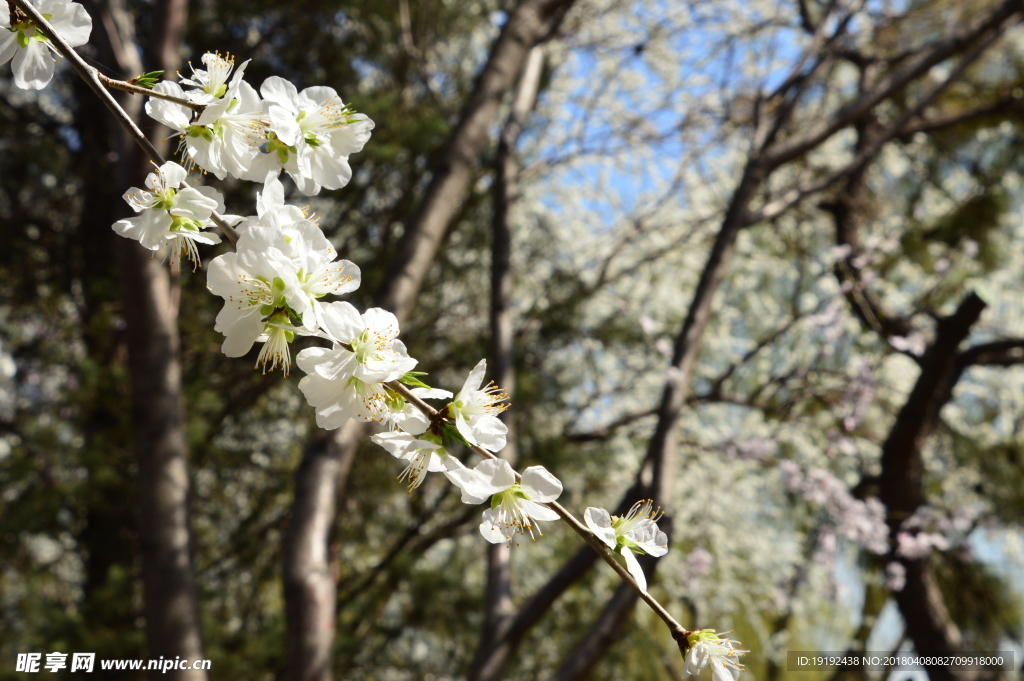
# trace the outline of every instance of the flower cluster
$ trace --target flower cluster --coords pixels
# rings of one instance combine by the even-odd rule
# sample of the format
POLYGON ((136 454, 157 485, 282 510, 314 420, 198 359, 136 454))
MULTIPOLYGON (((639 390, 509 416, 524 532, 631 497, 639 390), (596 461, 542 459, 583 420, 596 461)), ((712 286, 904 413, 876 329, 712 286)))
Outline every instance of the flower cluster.
POLYGON ((299 190, 306 195, 317 195, 321 188, 339 189, 347 185, 352 175, 348 157, 362 150, 374 126, 372 121, 345 104, 333 88, 316 85, 299 92, 291 82, 276 76, 265 79, 258 92, 243 79, 246 61, 235 70, 233 58, 209 52, 201 57, 206 69, 193 69, 193 76, 178 83, 163 81, 152 87, 155 92, 204 106, 198 115, 186 104, 154 98, 145 107, 149 115, 175 131, 180 139, 178 148, 189 162, 222 179, 229 175, 245 180, 263 182, 270 172, 275 178, 283 170, 291 176, 299 190))
MULTIPOLYGON (((543 536, 535 522, 556 520, 569 513, 555 503, 564 487, 544 466, 528 466, 520 477, 506 460, 494 456, 506 445, 508 429, 498 416, 508 407, 507 394, 492 382, 485 386, 486 362, 482 359, 471 371, 457 395, 424 384, 401 340, 397 317, 387 310, 372 308, 361 313, 349 302, 322 299, 352 292, 360 286, 360 268, 339 256, 312 216, 285 201, 282 170, 306 196, 344 187, 352 179, 349 156, 362 150, 375 124, 345 104, 333 88, 314 85, 301 91, 282 77, 268 77, 257 90, 243 79, 248 61, 236 66, 232 56, 206 52, 201 66, 177 81, 159 81, 157 71, 135 79, 136 88, 152 86, 154 94, 144 108, 151 117, 174 130, 183 162, 165 161, 146 176, 144 189, 132 187, 122 196, 136 215, 113 223, 117 234, 135 240, 179 273, 183 254, 197 268, 202 260, 198 246, 222 243, 213 227, 220 227, 235 245, 234 251, 216 256, 208 266, 207 288, 225 301, 213 328, 224 336, 222 351, 231 358, 246 355, 260 342, 256 368, 291 370, 291 343, 301 335, 329 341, 331 347, 305 347, 295 359, 305 376, 297 383, 323 429, 337 429, 350 420, 381 423, 388 429, 372 436, 374 442, 407 464, 398 477, 411 492, 422 484, 428 472, 443 472, 469 505, 487 503, 478 531, 489 543, 512 543, 518 535, 543 536), (255 216, 226 216, 223 196, 214 189, 185 182, 193 167, 216 175, 263 183, 256 197, 255 216), (485 458, 470 469, 448 450, 461 444, 485 458), (424 400, 451 400, 439 410, 425 406, 424 400)), ((635 555, 665 555, 669 538, 656 527, 659 516, 648 499, 620 517, 598 508, 587 508, 585 519, 591 531, 621 557, 646 599, 647 582, 635 555)), ((31 19, 13 5, 0 19, 0 64, 13 59, 15 85, 33 90, 47 86, 53 75, 52 45, 31 19)), ((691 632, 684 670, 690 675, 711 664, 715 681, 734 681, 741 668, 735 658, 742 652, 710 630, 691 632)), ((86 43, 92 22, 82 6, 67 0, 32 0, 33 6, 72 47, 86 43)))

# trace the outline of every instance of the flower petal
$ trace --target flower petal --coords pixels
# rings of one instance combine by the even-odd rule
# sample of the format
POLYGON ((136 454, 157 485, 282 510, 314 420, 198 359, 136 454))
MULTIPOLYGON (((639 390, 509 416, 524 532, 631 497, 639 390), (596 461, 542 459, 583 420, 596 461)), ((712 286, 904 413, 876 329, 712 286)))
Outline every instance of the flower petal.
POLYGON ((711 664, 712 668, 712 677, 713 681, 736 681, 741 673, 738 668, 727 666, 717 660, 713 660, 711 664))
POLYGON ((52 26, 71 47, 78 47, 88 42, 92 27, 92 19, 84 7, 77 3, 72 2, 54 8, 50 21, 52 26))
POLYGON ((497 521, 498 513, 496 509, 486 509, 483 513, 483 521, 479 527, 482 536, 489 542, 493 544, 505 543, 508 539, 503 531, 498 528, 497 521))
POLYGON ((519 504, 523 511, 532 518, 536 520, 551 521, 558 520, 560 516, 553 510, 547 507, 529 500, 519 500, 519 504))
POLYGON ((495 488, 495 492, 504 490, 516 484, 515 474, 509 462, 503 459, 488 459, 479 463, 474 469, 486 480, 488 484, 495 488))
POLYGON ((637 559, 631 550, 627 547, 623 547, 620 552, 624 557, 627 569, 637 582, 643 592, 647 593, 647 584, 646 577, 637 559))
POLYGON ((462 491, 461 502, 475 505, 486 502, 491 495, 490 487, 484 482, 479 474, 474 470, 462 467, 451 470, 445 472, 446 477, 462 491))
POLYGON ((542 466, 531 466, 524 471, 522 478, 522 488, 529 496, 532 501, 545 503, 556 500, 563 490, 562 483, 542 466))
POLYGON ((13 59, 12 66, 16 86, 23 89, 38 90, 45 88, 52 78, 54 70, 54 61, 43 43, 34 39, 30 39, 27 46, 16 53, 13 59))
POLYGON ((486 359, 482 359, 474 368, 470 373, 457 397, 461 400, 464 396, 468 398, 468 394, 479 389, 483 381, 484 376, 486 372, 486 359))
POLYGON ((337 340, 348 343, 357 338, 362 333, 364 326, 362 318, 354 306, 347 302, 338 301, 323 305, 322 312, 326 331, 337 340))
POLYGON ((493 452, 497 452, 504 448, 507 442, 508 427, 494 415, 486 414, 474 419, 469 426, 472 430, 477 444, 493 452))
POLYGON ((585 521, 590 530, 596 534, 603 542, 611 548, 615 547, 617 543, 616 534, 612 526, 610 514, 604 508, 589 507, 585 510, 584 517, 585 521))
POLYGON ((442 389, 425 388, 411 388, 410 392, 417 397, 421 399, 445 399, 453 397, 451 392, 442 389))
POLYGON ((298 92, 296 87, 290 82, 283 78, 276 76, 271 76, 264 81, 260 89, 260 93, 263 98, 269 101, 280 104, 284 104, 298 112, 298 92))
MULTIPOLYGON (((4 64, 11 59, 16 53, 18 49, 17 40, 17 32, 0 30, 0 65, 4 64)), ((0 11, 0 17, 7 21, 6 13, 0 11)), ((5 26, 0 26, 0 28, 8 28, 5 26)))

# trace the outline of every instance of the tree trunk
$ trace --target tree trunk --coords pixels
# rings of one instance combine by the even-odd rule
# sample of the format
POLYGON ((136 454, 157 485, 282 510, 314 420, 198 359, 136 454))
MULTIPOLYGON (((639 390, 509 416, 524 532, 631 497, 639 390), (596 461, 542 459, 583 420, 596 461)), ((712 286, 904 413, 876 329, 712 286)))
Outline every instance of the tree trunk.
MULTIPOLYGON (((958 348, 985 307, 984 301, 972 292, 964 300, 954 314, 939 321, 935 340, 920 360, 921 372, 907 400, 899 412, 882 449, 880 485, 880 499, 886 508, 891 537, 895 538, 902 525, 924 502, 923 473, 923 449, 938 423, 940 411, 949 400, 964 366, 959 361, 958 348)), ((953 655, 961 650, 961 636, 946 607, 928 557, 917 559, 898 558, 894 551, 888 558, 901 561, 906 571, 906 583, 894 596, 905 622, 907 636, 913 641, 916 652, 923 655, 953 655)), ((931 681, 955 681, 966 677, 949 667, 929 666, 927 670, 931 681)))
MULTIPOLYGON (((133 240, 118 239, 118 255, 131 380, 132 428, 138 472, 139 541, 141 556, 147 641, 149 658, 200 660, 203 656, 195 581, 191 560, 191 540, 188 509, 189 483, 184 413, 181 394, 180 344, 177 323, 178 294, 165 265, 153 259, 152 254, 133 240)), ((135 39, 133 20, 119 0, 110 0, 101 10, 101 19, 114 32, 107 34, 122 77, 131 77, 144 71, 135 39)), ((163 0, 157 4, 157 29, 153 53, 159 58, 158 67, 171 74, 180 66, 179 52, 187 14, 186 0, 163 0)), ((140 186, 151 165, 135 144, 123 136, 117 197, 112 197, 124 215, 129 212, 119 196, 131 186, 140 186)), ((148 122, 140 121, 142 104, 140 98, 125 99, 127 113, 149 128, 151 141, 160 148, 164 133, 148 122)), ((170 670, 166 677, 175 681, 206 681, 204 670, 170 670)))
MULTIPOLYGON (((543 52, 541 46, 535 46, 530 51, 516 90, 507 122, 500 136, 495 166, 493 191, 492 247, 491 251, 490 366, 492 380, 504 389, 514 404, 515 381, 513 340, 514 326, 512 302, 513 276, 511 267, 512 239, 510 212, 517 195, 518 164, 515 149, 525 122, 536 101, 543 64, 543 52)), ((506 544, 491 544, 488 549, 488 564, 484 619, 481 635, 469 675, 470 680, 476 679, 503 626, 516 613, 512 598, 511 567, 511 548, 506 544)), ((517 457, 515 424, 510 412, 500 414, 508 429, 506 446, 498 455, 516 467, 517 457)))
MULTIPOLYGON (((402 325, 407 320, 424 279, 449 224, 463 200, 471 174, 477 165, 502 100, 517 78, 531 48, 554 33, 574 0, 523 0, 514 8, 495 43, 448 143, 439 156, 422 203, 404 235, 390 273, 375 297, 378 305, 394 313, 402 325)), ((287 674, 292 681, 331 681, 330 665, 323 667, 321 660, 329 660, 334 634, 334 581, 329 584, 331 599, 306 598, 297 603, 293 600, 303 593, 303 584, 321 583, 322 565, 306 562, 308 556, 327 549, 330 524, 315 522, 323 513, 301 508, 298 497, 288 533, 301 535, 301 541, 290 537, 285 544, 285 592, 289 647, 287 674), (326 628, 310 631, 315 622, 326 628), (292 642, 305 641, 308 647, 292 642)), ((339 498, 343 489, 332 475, 330 466, 301 466, 296 475, 296 489, 318 489, 318 500, 339 498)), ((336 451, 352 454, 366 435, 366 424, 350 424, 337 431, 333 437, 336 451)))

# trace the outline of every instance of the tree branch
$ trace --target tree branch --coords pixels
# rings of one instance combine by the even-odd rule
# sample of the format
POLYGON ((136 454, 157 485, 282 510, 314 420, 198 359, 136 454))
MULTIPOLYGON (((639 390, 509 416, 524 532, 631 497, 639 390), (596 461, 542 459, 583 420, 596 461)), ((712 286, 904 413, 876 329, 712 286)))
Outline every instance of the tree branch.
POLYGON ((831 117, 776 145, 764 155, 762 161, 767 168, 775 168, 802 155, 864 115, 872 108, 936 65, 961 51, 967 46, 991 30, 999 31, 1003 23, 1021 12, 1020 0, 1003 0, 986 14, 974 18, 955 34, 941 39, 922 49, 916 50, 903 65, 884 76, 872 90, 837 110, 831 117))
POLYGON ((451 219, 463 201, 473 169, 478 165, 478 156, 486 143, 501 102, 519 74, 531 48, 555 31, 574 0, 521 0, 511 13, 494 44, 488 59, 460 116, 459 122, 434 165, 434 173, 412 222, 408 225, 386 279, 376 298, 378 305, 395 313, 401 325, 406 319, 451 219))
MULTIPOLYGON (((113 114, 119 124, 143 151, 150 160, 157 165, 162 165, 167 161, 132 119, 109 93, 101 81, 101 74, 93 67, 86 64, 73 48, 68 45, 37 10, 25 0, 8 0, 28 15, 55 47, 68 61, 72 67, 113 114)), ((211 219, 225 236, 233 245, 237 243, 238 234, 217 212, 212 212, 211 219)), ((183 181, 182 186, 189 187, 183 181)))
POLYGON ((958 365, 961 370, 971 366, 979 365, 1000 366, 1009 366, 1024 363, 1024 339, 1007 339, 970 347, 958 356, 958 365))
MULTIPOLYGON (((955 654, 961 649, 960 633, 946 608, 932 568, 927 558, 913 559, 900 558, 895 552, 895 538, 902 525, 924 502, 924 474, 923 451, 926 442, 938 423, 940 410, 951 398, 953 389, 963 369, 957 349, 985 308, 985 302, 972 292, 962 302, 954 314, 939 321, 935 340, 921 358, 921 372, 909 396, 899 412, 882 449, 879 495, 887 510, 887 519, 894 544, 890 558, 901 562, 906 570, 906 585, 894 595, 904 619, 907 633, 919 655, 955 654)), ((932 681, 955 681, 960 676, 950 667, 931 666, 927 670, 932 681)))

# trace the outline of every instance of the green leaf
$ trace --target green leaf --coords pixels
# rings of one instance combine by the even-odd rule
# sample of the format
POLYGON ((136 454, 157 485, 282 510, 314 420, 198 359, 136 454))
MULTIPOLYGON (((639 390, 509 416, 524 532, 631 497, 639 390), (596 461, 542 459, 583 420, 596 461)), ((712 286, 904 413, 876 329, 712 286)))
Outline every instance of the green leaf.
POLYGON ((427 374, 424 372, 408 372, 398 379, 401 383, 412 386, 430 389, 432 387, 419 380, 416 376, 423 376, 427 374))
POLYGON ((442 444, 446 449, 457 443, 469 448, 471 445, 458 430, 454 424, 449 422, 445 422, 442 428, 442 444))
POLYGON ((164 72, 162 69, 157 71, 147 72, 137 77, 128 80, 127 82, 144 88, 151 89, 161 78, 164 72))

